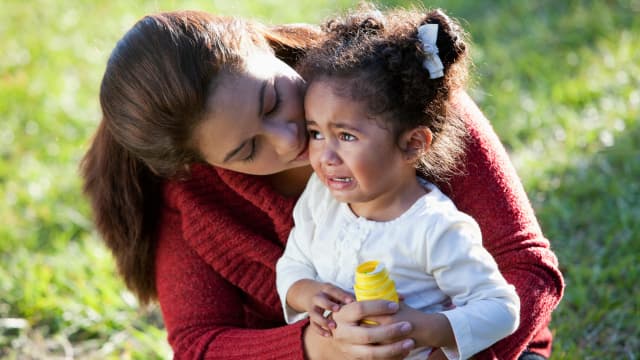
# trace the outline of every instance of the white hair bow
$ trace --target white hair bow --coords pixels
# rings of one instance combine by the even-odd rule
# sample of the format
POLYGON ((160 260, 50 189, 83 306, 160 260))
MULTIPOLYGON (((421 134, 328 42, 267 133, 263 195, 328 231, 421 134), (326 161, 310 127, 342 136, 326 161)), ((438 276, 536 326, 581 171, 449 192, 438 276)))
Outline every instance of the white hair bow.
POLYGON ((439 51, 436 44, 438 29, 438 24, 423 24, 418 29, 418 37, 422 44, 422 49, 425 55, 425 59, 423 62, 423 67, 429 71, 430 77, 432 79, 440 78, 444 76, 443 70, 444 68, 438 53, 439 51))

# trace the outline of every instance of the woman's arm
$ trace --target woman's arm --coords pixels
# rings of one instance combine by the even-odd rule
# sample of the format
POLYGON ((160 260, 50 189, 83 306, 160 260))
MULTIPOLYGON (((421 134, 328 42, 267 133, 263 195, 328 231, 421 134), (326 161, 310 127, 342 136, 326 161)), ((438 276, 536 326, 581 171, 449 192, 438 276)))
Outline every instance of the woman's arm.
POLYGON ((475 357, 482 359, 493 358, 508 359, 515 358, 534 341, 542 344, 537 350, 548 356, 552 338, 547 328, 552 313, 562 296, 564 285, 562 275, 559 270, 556 256, 550 249, 549 241, 543 236, 525 192, 504 148, 487 120, 470 97, 464 91, 455 95, 455 101, 462 113, 470 133, 470 139, 466 153, 465 174, 453 178, 449 184, 440 184, 443 191, 447 192, 460 210, 472 216, 480 225, 483 237, 483 244, 495 259, 501 272, 507 281, 515 286, 521 301, 520 325, 516 332, 475 357))
POLYGON ((307 322, 300 322, 292 325, 275 327, 270 329, 249 329, 245 323, 246 309, 246 297, 217 273, 182 240, 181 225, 178 213, 164 213, 161 224, 156 260, 156 272, 159 300, 168 334, 168 339, 173 349, 176 359, 191 359, 198 358, 217 359, 240 358, 254 359, 265 358, 281 358, 304 359, 304 350, 302 335, 307 322))

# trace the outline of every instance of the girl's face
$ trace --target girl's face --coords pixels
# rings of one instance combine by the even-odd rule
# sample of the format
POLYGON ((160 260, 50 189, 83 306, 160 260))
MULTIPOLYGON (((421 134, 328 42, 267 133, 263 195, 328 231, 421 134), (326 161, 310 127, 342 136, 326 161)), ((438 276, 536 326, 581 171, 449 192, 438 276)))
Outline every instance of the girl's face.
POLYGON ((403 191, 402 186, 407 183, 402 179, 410 176, 415 182, 415 170, 412 163, 407 161, 402 150, 398 147, 390 129, 384 128, 381 120, 369 117, 363 104, 335 94, 332 87, 340 85, 327 80, 320 80, 312 83, 308 88, 305 99, 305 107, 309 137, 309 158, 313 169, 338 201, 349 203, 356 213, 361 214, 386 206, 403 191))
POLYGON ((303 80, 293 69, 269 52, 255 54, 248 57, 243 70, 239 73, 222 73, 218 84, 208 102, 206 118, 193 130, 193 142, 205 160, 212 165, 248 174, 267 175, 302 166, 308 164, 307 151, 307 132, 305 126, 303 103, 305 84, 303 80))

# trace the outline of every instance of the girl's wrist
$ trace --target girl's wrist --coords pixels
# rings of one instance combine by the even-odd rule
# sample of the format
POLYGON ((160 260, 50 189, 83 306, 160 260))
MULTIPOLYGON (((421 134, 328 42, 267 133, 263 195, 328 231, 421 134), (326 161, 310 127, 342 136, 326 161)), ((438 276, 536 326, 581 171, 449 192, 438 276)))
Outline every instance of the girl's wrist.
POLYGON ((295 310, 301 312, 305 312, 310 310, 306 306, 311 302, 310 299, 315 293, 318 284, 316 281, 308 279, 302 279, 294 283, 290 288, 286 296, 287 305, 295 310))
POLYGON ((412 321, 414 330, 411 335, 416 341, 416 347, 423 347, 423 346, 436 348, 445 347, 456 347, 455 339, 452 328, 447 317, 441 313, 429 313, 416 319, 416 321, 412 321))

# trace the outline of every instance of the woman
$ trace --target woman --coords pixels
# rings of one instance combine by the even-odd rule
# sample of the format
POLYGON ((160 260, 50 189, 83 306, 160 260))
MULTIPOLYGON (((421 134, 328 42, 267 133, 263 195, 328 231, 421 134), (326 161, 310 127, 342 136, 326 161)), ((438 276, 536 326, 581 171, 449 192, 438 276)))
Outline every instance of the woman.
MULTIPOLYGON (((338 328, 330 339, 308 330, 307 321, 285 326, 275 286, 275 263, 282 253, 292 222, 291 211, 311 172, 306 156, 307 139, 302 102, 306 86, 292 67, 307 48, 322 41, 323 32, 310 26, 288 26, 268 28, 238 19, 222 18, 199 12, 173 12, 144 17, 118 43, 107 64, 100 95, 103 118, 82 165, 86 193, 92 202, 97 228, 112 251, 126 284, 144 303, 158 299, 176 358, 368 358, 395 359, 404 357, 415 345, 409 337, 411 323, 393 320, 399 308, 390 302, 377 301, 348 304, 333 316, 338 328), (361 319, 378 315, 384 325, 368 328, 357 325, 361 319)), ((521 299, 521 325, 515 333, 477 356, 481 358, 517 358, 524 350, 548 356, 552 338, 547 326, 552 312, 562 295, 563 281, 555 257, 540 230, 524 192, 506 154, 485 118, 464 92, 455 96, 471 134, 464 173, 439 186, 453 199, 459 209, 473 216, 481 226, 485 246, 494 257, 506 279, 515 286, 521 299)))

